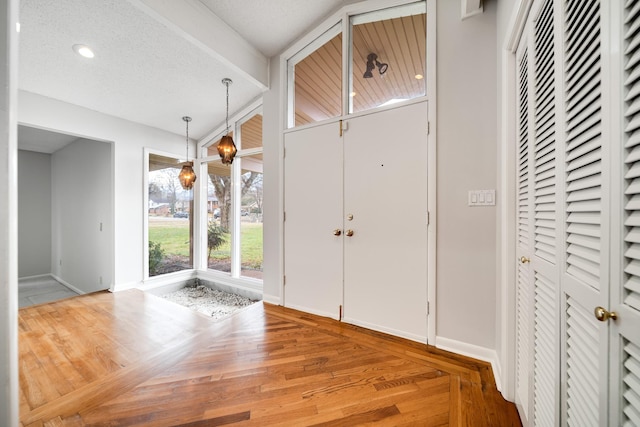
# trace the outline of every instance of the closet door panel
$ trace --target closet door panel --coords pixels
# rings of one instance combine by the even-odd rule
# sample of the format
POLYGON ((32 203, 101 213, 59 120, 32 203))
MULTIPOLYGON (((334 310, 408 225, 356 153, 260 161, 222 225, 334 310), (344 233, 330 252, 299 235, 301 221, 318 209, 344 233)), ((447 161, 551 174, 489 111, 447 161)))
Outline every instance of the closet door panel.
POLYGON ((529 34, 530 25, 527 24, 517 52, 517 132, 516 185, 517 193, 516 198, 517 238, 516 245, 517 267, 516 290, 516 373, 515 380, 516 392, 515 401, 524 425, 528 425, 531 419, 532 359, 533 344, 532 339, 533 312, 532 305, 533 276, 530 262, 533 257, 533 220, 531 176, 533 159, 530 145, 531 137, 530 75, 529 34))
POLYGON ((604 163, 608 156, 608 147, 604 145, 603 106, 603 76, 601 2, 596 0, 579 2, 564 0, 558 14, 563 19, 563 71, 564 121, 563 125, 565 233, 563 274, 562 278, 564 330, 563 353, 563 407, 562 419, 568 426, 600 426, 608 423, 608 341, 609 323, 596 320, 593 310, 598 306, 609 308, 609 196, 609 175, 604 163))
POLYGON ((620 15, 623 30, 622 45, 623 96, 622 105, 623 123, 622 127, 624 147, 621 151, 624 161, 618 173, 618 181, 623 188, 622 200, 620 248, 622 260, 620 279, 611 281, 620 285, 611 291, 612 306, 619 318, 612 324, 611 357, 611 389, 614 406, 610 425, 640 426, 640 3, 636 1, 626 1, 620 15))

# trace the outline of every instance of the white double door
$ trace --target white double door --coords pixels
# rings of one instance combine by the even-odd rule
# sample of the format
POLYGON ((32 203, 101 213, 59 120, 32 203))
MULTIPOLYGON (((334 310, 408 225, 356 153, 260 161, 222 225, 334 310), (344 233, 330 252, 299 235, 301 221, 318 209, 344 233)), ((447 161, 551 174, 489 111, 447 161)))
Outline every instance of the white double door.
POLYGON ((284 305, 293 308, 426 343, 427 329, 427 103, 422 102, 384 111, 358 116, 342 122, 343 132, 338 122, 288 132, 285 136, 285 271, 284 305))

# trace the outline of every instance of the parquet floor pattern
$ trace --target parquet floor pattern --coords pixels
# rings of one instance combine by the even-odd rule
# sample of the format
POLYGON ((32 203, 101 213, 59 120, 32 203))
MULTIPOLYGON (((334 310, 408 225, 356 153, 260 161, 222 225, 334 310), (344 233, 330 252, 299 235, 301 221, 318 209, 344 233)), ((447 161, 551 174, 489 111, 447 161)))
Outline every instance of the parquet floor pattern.
POLYGON ((93 425, 130 426, 344 426, 369 425, 394 426, 519 426, 520 422, 514 405, 503 400, 494 383, 489 365, 419 344, 323 318, 259 302, 218 323, 137 289, 115 293, 101 292, 19 310, 21 426, 74 426, 93 425))

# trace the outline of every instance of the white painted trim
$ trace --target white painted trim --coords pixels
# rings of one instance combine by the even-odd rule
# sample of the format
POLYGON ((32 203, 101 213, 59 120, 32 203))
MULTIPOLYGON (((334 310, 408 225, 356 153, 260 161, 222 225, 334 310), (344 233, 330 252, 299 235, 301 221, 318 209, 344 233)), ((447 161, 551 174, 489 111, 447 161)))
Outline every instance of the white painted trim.
POLYGON ((215 283, 232 287, 236 289, 245 290, 253 292, 263 293, 263 284, 262 280, 240 277, 242 278, 232 278, 229 274, 221 272, 216 272, 212 270, 205 271, 197 271, 195 277, 203 280, 210 281, 215 283))
POLYGON ((506 36, 500 53, 502 71, 501 88, 501 119, 500 138, 498 147, 500 179, 499 185, 501 197, 498 202, 498 226, 501 251, 498 260, 498 308, 501 316, 501 324, 497 326, 497 332, 500 336, 501 346, 494 370, 496 374, 496 384, 499 372, 501 388, 499 388, 505 400, 515 401, 515 348, 516 344, 515 333, 515 295, 516 277, 515 264, 516 254, 515 241, 516 237, 515 198, 515 147, 512 143, 515 139, 515 124, 516 84, 515 70, 516 64, 515 55, 533 0, 519 0, 513 9, 506 32, 506 36))
POLYGON ((483 13, 483 4, 482 0, 461 0, 461 21, 469 18, 483 13))
POLYGON ((427 318, 427 342, 432 343, 436 341, 437 306, 437 217, 437 107, 437 45, 436 41, 437 25, 436 0, 427 0, 427 49, 426 58, 433 59, 427 61, 426 78, 426 91, 428 102, 428 114, 429 132, 427 136, 428 150, 427 156, 428 168, 427 208, 430 215, 427 238, 427 300, 429 304, 429 312, 427 318))
POLYGON ((2 66, 0 70, 0 252, 0 410, 3 425, 17 426, 19 422, 19 400, 18 321, 18 238, 17 234, 18 214, 17 180, 18 176, 17 148, 18 46, 19 36, 17 32, 19 9, 18 0, 8 0, 0 3, 0 54, 2 66))
POLYGON ((263 294, 263 301, 270 304, 275 305, 282 305, 281 303, 281 299, 278 297, 271 295, 263 294))
POLYGON ((437 336, 435 342, 435 346, 439 349, 452 352, 458 354, 486 362, 491 364, 497 389, 502 392, 502 385, 501 370, 497 358, 497 354, 495 350, 470 344, 448 338, 437 336))
POLYGON ((511 15, 507 29, 507 33, 508 37, 505 38, 504 49, 508 50, 511 53, 515 54, 517 48, 526 23, 533 0, 517 0, 518 3, 515 6, 511 15))
POLYGON ((72 285, 54 274, 49 274, 51 275, 47 275, 64 286, 68 288, 76 293, 80 295, 82 295, 86 294, 86 292, 72 285))
POLYGON ((47 273, 45 274, 36 275, 30 276, 20 277, 18 278, 19 284, 25 282, 30 281, 34 281, 51 278, 53 274, 47 273))

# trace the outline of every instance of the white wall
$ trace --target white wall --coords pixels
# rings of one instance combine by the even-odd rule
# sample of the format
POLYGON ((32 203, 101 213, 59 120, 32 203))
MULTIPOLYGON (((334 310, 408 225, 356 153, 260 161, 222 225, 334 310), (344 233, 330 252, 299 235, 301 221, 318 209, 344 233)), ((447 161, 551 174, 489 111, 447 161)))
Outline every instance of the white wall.
POLYGON ((17 283, 17 214, 18 210, 17 189, 17 122, 16 118, 17 102, 18 35, 16 31, 19 8, 17 0, 0 1, 0 219, 0 409, 2 426, 17 426, 19 411, 18 382, 18 333, 17 320, 18 306, 17 283))
POLYGON ((51 242, 53 249, 49 262, 52 273, 64 282, 85 293, 106 289, 112 281, 111 243, 113 210, 112 211, 111 147, 110 143, 84 139, 79 139, 52 154, 51 171, 52 197, 51 213, 53 220, 53 230, 51 242))
POLYGON ((492 357, 496 342, 496 207, 467 207, 467 191, 477 189, 496 189, 496 138, 496 5, 492 2, 485 2, 484 13, 462 21, 460 17, 460 2, 456 1, 437 2, 437 201, 437 333, 436 345, 464 352, 465 347, 477 356, 492 357))
MULTIPOLYGON (((113 248, 109 253, 114 255, 112 279, 115 289, 140 285, 143 279, 143 214, 143 198, 146 191, 143 187, 143 173, 144 167, 143 148, 148 147, 174 154, 179 158, 184 155, 184 136, 170 133, 31 93, 21 91, 19 95, 18 119, 21 124, 60 132, 99 141, 113 142, 111 160, 114 173, 112 188, 114 204, 114 222, 111 230, 107 232, 112 236, 113 248)), ((176 117, 176 121, 181 121, 181 117, 176 117)))
POLYGON ((39 153, 30 151, 18 150, 18 173, 20 177, 18 184, 18 211, 19 215, 18 228, 18 273, 20 278, 47 274, 51 273, 51 155, 46 153, 39 153))

